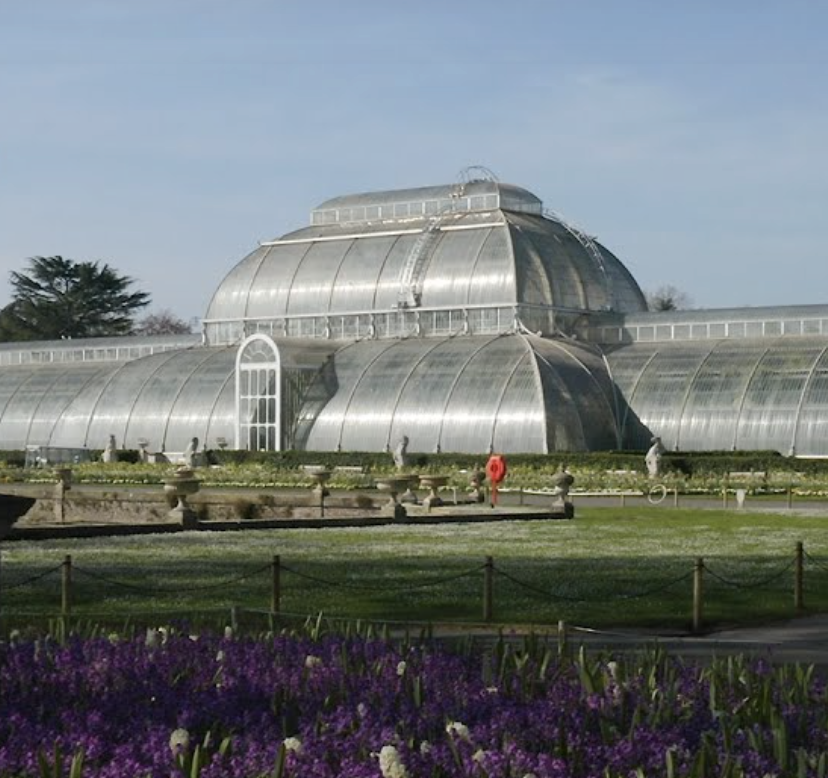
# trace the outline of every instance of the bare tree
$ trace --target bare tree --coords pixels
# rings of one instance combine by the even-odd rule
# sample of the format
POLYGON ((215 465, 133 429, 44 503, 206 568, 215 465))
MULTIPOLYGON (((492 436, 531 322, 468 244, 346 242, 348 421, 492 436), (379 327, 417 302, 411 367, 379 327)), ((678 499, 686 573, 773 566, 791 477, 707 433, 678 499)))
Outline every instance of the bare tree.
POLYGON ((191 325, 183 320, 177 317, 168 309, 164 309, 158 312, 149 314, 144 319, 140 320, 135 328, 135 333, 141 335, 168 335, 191 334, 192 330, 191 325))
POLYGON ((692 307, 692 300, 687 293, 670 284, 665 284, 658 287, 654 290, 646 294, 649 311, 670 311, 687 309, 692 307))

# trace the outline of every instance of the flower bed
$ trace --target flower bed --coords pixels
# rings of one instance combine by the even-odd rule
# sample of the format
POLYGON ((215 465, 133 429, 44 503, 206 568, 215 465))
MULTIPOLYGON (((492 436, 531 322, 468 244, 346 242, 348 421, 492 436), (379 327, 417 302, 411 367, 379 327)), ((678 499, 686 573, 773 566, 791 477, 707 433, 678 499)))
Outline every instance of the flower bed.
POLYGON ((179 775, 211 777, 402 778, 465 776, 488 778, 583 776, 824 776, 828 765, 828 711, 825 684, 808 670, 731 658, 702 666, 687 665, 657 652, 631 659, 611 661, 563 651, 528 638, 521 646, 498 641, 490 652, 448 652, 432 644, 399 644, 361 637, 280 635, 259 639, 163 632, 151 630, 146 637, 24 641, 14 639, 0 647, 0 777, 62 775, 51 763, 74 759, 76 776, 105 778, 179 775))

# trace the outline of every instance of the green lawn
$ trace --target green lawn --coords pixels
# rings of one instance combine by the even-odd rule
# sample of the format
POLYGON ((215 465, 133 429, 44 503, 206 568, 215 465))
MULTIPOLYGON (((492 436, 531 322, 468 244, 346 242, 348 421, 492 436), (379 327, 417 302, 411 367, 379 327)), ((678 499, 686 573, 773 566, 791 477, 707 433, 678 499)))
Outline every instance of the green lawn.
POLYGON ((828 612, 828 517, 806 517, 721 511, 650 508, 579 508, 575 521, 515 521, 480 524, 294 530, 266 530, 3 543, 0 570, 0 624, 5 631, 57 615, 60 608, 60 571, 55 569, 68 553, 73 557, 72 616, 113 625, 128 618, 156 624, 177 615, 200 622, 212 613, 225 622, 231 607, 264 611, 270 608, 272 577, 269 565, 274 554, 281 555, 281 607, 284 612, 382 620, 481 622, 485 556, 494 557, 494 621, 505 624, 555 624, 560 618, 574 625, 594 627, 649 627, 680 630, 690 627, 693 560, 705 558, 705 623, 718 625, 766 621, 793 616, 793 558, 797 540, 806 546, 805 603, 808 612, 828 612))

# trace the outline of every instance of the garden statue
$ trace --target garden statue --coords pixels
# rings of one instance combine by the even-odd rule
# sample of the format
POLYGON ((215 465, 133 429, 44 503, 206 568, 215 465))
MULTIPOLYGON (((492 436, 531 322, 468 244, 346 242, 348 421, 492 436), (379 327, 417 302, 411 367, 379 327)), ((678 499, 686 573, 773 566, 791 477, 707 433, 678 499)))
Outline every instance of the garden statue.
POLYGON ((558 498, 557 502, 565 505, 568 501, 568 497, 570 489, 575 480, 573 475, 567 469, 567 464, 561 464, 559 469, 552 475, 553 495, 558 498))
POLYGON ((653 478, 660 475, 662 455, 665 450, 661 442, 661 437, 653 437, 651 441, 652 444, 645 457, 645 461, 649 477, 653 478))
POLYGON ((193 437, 183 453, 182 457, 184 466, 191 468, 197 466, 198 439, 197 437, 193 437))
POLYGON ((408 463, 407 450, 409 440, 407 436, 403 436, 398 443, 393 452, 393 458, 395 466, 398 470, 406 467, 408 463))
POLYGON ((117 461, 117 446, 115 436, 111 434, 107 444, 101 456, 101 461, 104 463, 113 463, 117 461))

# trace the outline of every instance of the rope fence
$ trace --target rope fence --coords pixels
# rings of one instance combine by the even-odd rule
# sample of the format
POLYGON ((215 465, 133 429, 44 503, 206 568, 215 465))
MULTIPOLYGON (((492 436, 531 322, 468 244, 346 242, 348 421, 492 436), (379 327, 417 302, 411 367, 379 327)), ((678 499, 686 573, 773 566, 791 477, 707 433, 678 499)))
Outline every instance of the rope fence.
MULTIPOLYGON (((286 577, 324 587, 387 595, 399 594, 443 586, 465 579, 482 578, 482 616, 485 623, 494 622, 497 582, 508 584, 545 601, 576 604, 610 603, 654 597, 670 592, 692 580, 692 627, 694 632, 700 631, 703 625, 705 598, 705 580, 732 590, 757 591, 777 584, 787 576, 791 576, 794 611, 798 614, 804 611, 805 565, 821 573, 828 573, 828 562, 805 552, 803 544, 798 542, 793 557, 765 577, 740 580, 724 574, 697 558, 690 569, 644 589, 629 591, 617 586, 610 592, 571 593, 565 589, 570 582, 542 586, 515 575, 504 566, 496 565, 493 556, 486 557, 485 562, 453 574, 413 581, 403 575, 394 578, 386 577, 378 584, 360 583, 346 578, 335 580, 283 564, 279 555, 274 555, 269 563, 258 566, 242 574, 205 584, 195 585, 187 583, 185 592, 226 590, 248 581, 269 581, 270 607, 265 612, 272 616, 289 616, 282 608, 283 583, 286 577)), ((7 581, 5 569, 0 564, 0 615, 4 615, 4 594, 22 590, 50 577, 60 577, 60 603, 59 618, 65 621, 73 616, 73 590, 77 585, 77 578, 84 578, 106 587, 113 587, 148 596, 182 594, 182 587, 139 584, 103 574, 73 563, 71 555, 66 555, 62 563, 17 581, 7 581)), ((199 607, 198 613, 223 610, 199 607)), ((163 612, 163 608, 152 607, 151 612, 163 612)), ((260 609, 243 609, 254 613, 260 609)))

